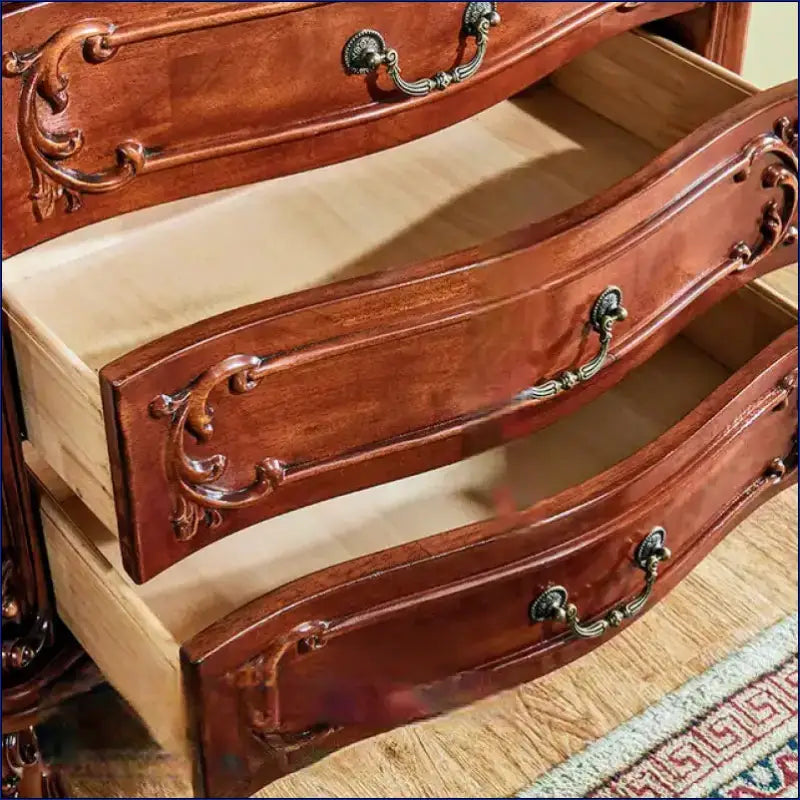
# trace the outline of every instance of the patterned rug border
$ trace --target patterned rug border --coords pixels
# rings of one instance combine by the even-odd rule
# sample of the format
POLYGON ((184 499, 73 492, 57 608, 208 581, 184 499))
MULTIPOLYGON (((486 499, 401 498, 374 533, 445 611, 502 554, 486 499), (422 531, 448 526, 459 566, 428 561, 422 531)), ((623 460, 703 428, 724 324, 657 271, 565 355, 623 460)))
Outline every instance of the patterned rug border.
MULTIPOLYGON (((798 741, 795 735, 776 750, 770 753, 749 768, 739 773, 730 781, 708 796, 710 798, 747 797, 741 791, 749 788, 752 794, 752 787, 755 782, 753 775, 759 768, 768 769, 775 775, 781 772, 779 761, 783 756, 787 761, 792 758, 796 772, 798 741)), ((797 785, 795 780, 793 785, 783 792, 773 795, 774 797, 789 798, 797 798, 797 785)))
MULTIPOLYGON (((641 794, 645 787, 641 782, 656 781, 679 797, 713 797, 717 789, 733 781, 740 785, 744 775, 761 761, 784 746, 797 730, 796 702, 798 665, 797 652, 793 653, 775 669, 766 672, 695 717, 673 737, 668 737, 610 778, 601 782, 586 794, 588 798, 617 798, 627 796, 626 792, 637 797, 661 797, 659 790, 652 787, 652 795, 641 794), (768 698, 775 701, 783 688, 791 692, 794 686, 794 704, 789 706, 778 704, 777 714, 770 716, 771 730, 764 730, 743 742, 734 736, 723 742, 718 737, 725 739, 733 731, 728 727, 736 723, 735 709, 744 714, 754 709, 748 707, 748 699, 757 697, 762 704, 768 698), (685 775, 671 774, 670 766, 677 766, 673 760, 677 751, 683 767, 692 762, 697 770, 687 784, 685 775), (720 762, 714 758, 729 748, 728 755, 720 762), (745 746, 743 750, 735 751, 737 741, 745 746), (640 784, 634 790, 630 780, 640 784), (709 752, 705 747, 720 748, 709 752)), ((757 797, 773 797, 773 794, 758 794, 757 797)), ((758 726, 758 721, 751 718, 750 722, 758 726)))
POLYGON ((675 691, 666 695, 657 703, 541 776, 534 784, 518 793, 517 798, 570 798, 583 797, 666 740, 682 731, 693 720, 760 677, 776 668, 798 651, 798 614, 793 614, 757 635, 751 641, 675 691))

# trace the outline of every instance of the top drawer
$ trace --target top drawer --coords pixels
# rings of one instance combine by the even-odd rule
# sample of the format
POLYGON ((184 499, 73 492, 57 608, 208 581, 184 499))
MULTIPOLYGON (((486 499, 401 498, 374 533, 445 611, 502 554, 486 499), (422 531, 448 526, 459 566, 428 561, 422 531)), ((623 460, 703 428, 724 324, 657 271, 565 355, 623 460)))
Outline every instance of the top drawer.
POLYGON ((108 527, 119 531, 126 567, 137 580, 146 579, 200 547, 260 520, 331 496, 449 463, 547 424, 597 395, 645 359, 691 317, 758 274, 790 262, 797 202, 796 83, 755 95, 735 77, 673 46, 627 34, 584 56, 525 94, 430 137, 346 163, 107 222, 17 256, 6 264, 4 292, 30 438, 39 451, 108 527))
POLYGON ((3 16, 3 170, 3 254, 8 256, 45 239, 115 214, 198 193, 337 162, 404 142, 462 120, 512 94, 598 41, 642 23, 702 5, 698 3, 504 3, 501 22, 490 30, 483 60, 476 58, 479 21, 493 10, 490 2, 361 3, 347 2, 185 3, 104 3, 91 6, 41 3, 3 16), (405 81, 441 74, 436 85, 448 89, 410 97, 396 90, 384 66, 369 75, 347 74, 342 52, 353 33, 373 29, 396 54, 405 81))

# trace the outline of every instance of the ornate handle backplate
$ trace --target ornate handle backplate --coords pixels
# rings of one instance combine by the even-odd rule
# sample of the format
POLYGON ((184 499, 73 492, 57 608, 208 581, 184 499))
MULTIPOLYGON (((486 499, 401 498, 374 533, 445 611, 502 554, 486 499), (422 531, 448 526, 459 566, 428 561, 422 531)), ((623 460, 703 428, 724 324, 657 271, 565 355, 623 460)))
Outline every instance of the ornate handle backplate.
POLYGON ((568 592, 563 586, 555 586, 545 589, 531 605, 529 611, 532 622, 541 622, 552 620, 567 624, 573 634, 581 638, 595 638, 601 636, 611 627, 618 627, 625 620, 637 615, 645 605, 651 594, 657 578, 659 564, 672 556, 665 544, 666 530, 661 527, 655 527, 639 545, 634 556, 634 563, 645 572, 645 587, 639 595, 628 603, 615 607, 601 619, 591 623, 585 623, 580 620, 577 607, 568 601, 568 592))
POLYGON ((481 66, 487 49, 489 29, 501 23, 495 2, 469 2, 466 7, 463 20, 463 30, 465 34, 475 36, 477 48, 471 60, 448 71, 437 72, 434 76, 409 82, 402 79, 398 52, 387 45, 382 35, 375 30, 365 29, 358 31, 346 42, 342 56, 345 69, 349 74, 365 74, 376 70, 384 63, 387 73, 399 90, 410 96, 423 97, 435 90, 443 90, 454 83, 458 83, 473 76, 481 66))
POLYGON ((612 329, 615 322, 626 320, 628 311, 622 306, 622 292, 618 287, 610 286, 605 289, 594 302, 589 317, 591 328, 599 334, 600 348, 598 352, 590 361, 574 370, 566 370, 556 377, 548 379, 524 390, 514 398, 519 401, 547 398, 573 388, 595 376, 601 369, 607 358, 612 338, 612 329))

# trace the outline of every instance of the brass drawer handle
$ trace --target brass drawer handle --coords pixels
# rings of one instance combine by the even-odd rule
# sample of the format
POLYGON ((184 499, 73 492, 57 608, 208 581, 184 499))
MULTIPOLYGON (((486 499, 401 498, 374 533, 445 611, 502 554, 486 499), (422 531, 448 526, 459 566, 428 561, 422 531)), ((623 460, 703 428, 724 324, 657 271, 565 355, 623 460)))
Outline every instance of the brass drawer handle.
POLYGON ((566 370, 556 377, 544 381, 522 391, 514 399, 518 401, 525 401, 550 397, 573 388, 580 384, 589 380, 599 372, 607 358, 612 338, 612 329, 615 322, 626 320, 628 311, 622 306, 622 291, 613 285, 605 289, 594 302, 589 317, 590 326, 599 334, 600 348, 597 354, 588 362, 575 370, 566 370))
POLYGON ((665 544, 666 530, 656 526, 638 546, 634 558, 635 563, 646 574, 645 587, 639 595, 628 603, 617 607, 608 612, 604 618, 588 624, 582 622, 578 617, 578 608, 573 604, 568 602, 568 592, 563 586, 554 586, 544 591, 531 605, 529 611, 532 622, 541 622, 553 620, 567 624, 573 634, 581 638, 595 638, 601 636, 611 627, 618 627, 624 620, 632 618, 641 611, 652 593, 658 573, 658 565, 672 556, 665 544))
POLYGON ((458 83, 474 75, 481 66, 487 49, 489 28, 500 24, 500 16, 496 10, 497 2, 468 2, 462 19, 464 34, 475 36, 477 45, 476 53, 470 61, 449 71, 440 71, 431 77, 409 82, 402 79, 397 50, 387 46, 382 34, 374 30, 364 29, 352 35, 345 45, 342 56, 347 74, 365 74, 377 70, 381 64, 385 64, 387 73, 398 89, 409 96, 423 97, 435 90, 443 90, 454 83, 458 83))

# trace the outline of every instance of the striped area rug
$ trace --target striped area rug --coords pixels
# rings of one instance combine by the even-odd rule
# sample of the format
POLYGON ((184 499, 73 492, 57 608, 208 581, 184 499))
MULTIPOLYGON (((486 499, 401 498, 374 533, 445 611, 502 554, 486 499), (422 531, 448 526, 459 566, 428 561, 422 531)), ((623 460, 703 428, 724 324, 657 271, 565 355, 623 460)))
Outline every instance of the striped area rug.
POLYGON ((795 614, 759 635, 744 647, 642 713, 539 778, 536 783, 516 796, 524 798, 758 798, 798 797, 798 618, 795 614))

